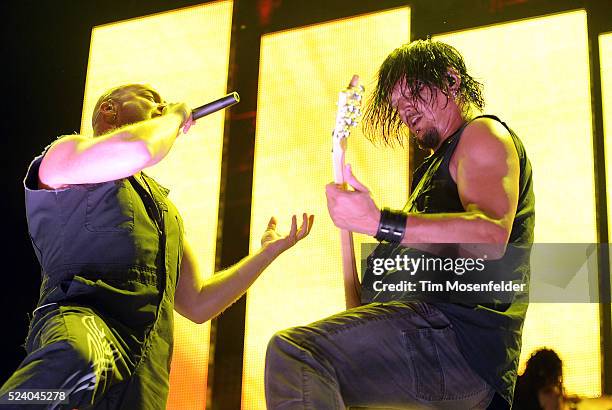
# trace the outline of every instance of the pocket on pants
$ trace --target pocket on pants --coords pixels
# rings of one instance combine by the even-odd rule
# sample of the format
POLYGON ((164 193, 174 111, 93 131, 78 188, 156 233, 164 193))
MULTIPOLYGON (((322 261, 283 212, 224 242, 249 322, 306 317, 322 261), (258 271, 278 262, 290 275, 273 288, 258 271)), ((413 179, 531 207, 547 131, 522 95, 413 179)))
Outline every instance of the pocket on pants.
POLYGON ((413 379, 411 383, 418 398, 426 401, 455 400, 462 399, 483 391, 488 386, 470 367, 457 346, 456 337, 452 328, 448 326, 443 328, 434 328, 412 329, 404 332, 408 355, 413 367, 413 379))

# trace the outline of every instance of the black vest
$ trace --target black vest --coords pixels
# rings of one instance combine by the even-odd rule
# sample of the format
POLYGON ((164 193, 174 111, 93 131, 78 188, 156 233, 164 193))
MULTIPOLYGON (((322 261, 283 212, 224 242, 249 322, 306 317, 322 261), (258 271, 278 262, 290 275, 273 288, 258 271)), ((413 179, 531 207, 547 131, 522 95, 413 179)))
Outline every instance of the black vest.
POLYGON ((78 305, 93 308, 123 340, 135 366, 132 370, 131 391, 139 392, 138 397, 124 397, 121 405, 126 408, 141 409, 165 409, 173 344, 173 320, 174 296, 182 256, 183 224, 177 210, 167 197, 169 191, 144 174, 102 183, 73 185, 55 190, 37 189, 38 171, 43 155, 33 161, 24 180, 27 218, 29 231, 36 255, 42 267, 42 282, 39 306, 55 303, 63 305, 78 305))

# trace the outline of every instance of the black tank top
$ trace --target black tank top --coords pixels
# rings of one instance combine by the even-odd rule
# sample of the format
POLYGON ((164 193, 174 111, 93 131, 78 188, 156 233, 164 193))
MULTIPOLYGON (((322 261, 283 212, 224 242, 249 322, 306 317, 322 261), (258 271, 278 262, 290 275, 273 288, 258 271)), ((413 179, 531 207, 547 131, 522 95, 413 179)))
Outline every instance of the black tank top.
MULTIPOLYGON (((520 170, 518 203, 506 253, 500 261, 486 261, 487 267, 480 277, 470 275, 470 282, 483 282, 492 276, 499 281, 526 284, 525 291, 492 293, 467 292, 432 294, 419 291, 391 292, 374 291, 373 284, 376 280, 396 284, 407 278, 406 272, 388 271, 381 276, 373 274, 373 259, 378 258, 393 258, 406 255, 410 258, 418 258, 422 255, 436 257, 421 251, 396 245, 381 243, 369 257, 362 281, 362 301, 366 303, 373 302, 425 300, 436 305, 449 319, 456 334, 461 350, 470 364, 497 392, 509 404, 511 400, 516 377, 520 352, 522 327, 527 308, 529 275, 529 259, 535 221, 535 200, 533 191, 532 168, 522 143, 513 131, 496 116, 486 115, 474 119, 484 117, 494 119, 504 125, 511 135, 519 158, 520 170)), ((467 123, 442 143, 440 147, 417 168, 414 174, 410 197, 403 210, 412 213, 442 213, 465 212, 460 199, 456 183, 451 176, 449 167, 451 159, 467 123)), ((453 275, 429 269, 422 277, 437 283, 452 279, 453 275)))
MULTIPOLYGON (((452 156, 460 139, 462 133, 468 123, 466 123, 442 144, 440 148, 420 165, 414 173, 410 199, 406 205, 405 211, 419 213, 433 213, 464 212, 459 196, 456 184, 451 176, 449 167, 452 156)), ((502 121, 498 117, 491 115, 483 115, 475 118, 490 118, 499 122, 508 130, 511 135, 518 154, 520 167, 519 194, 517 209, 508 243, 533 243, 534 213, 535 201, 533 191, 532 168, 522 143, 515 133, 502 121)))

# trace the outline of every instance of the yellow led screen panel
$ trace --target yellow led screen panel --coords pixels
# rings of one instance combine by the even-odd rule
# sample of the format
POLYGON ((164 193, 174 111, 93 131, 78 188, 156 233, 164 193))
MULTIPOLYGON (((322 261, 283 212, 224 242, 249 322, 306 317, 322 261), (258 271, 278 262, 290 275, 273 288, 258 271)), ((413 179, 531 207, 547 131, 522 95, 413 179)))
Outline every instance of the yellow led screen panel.
MULTIPOLYGON (((593 162, 586 13, 582 11, 570 12, 442 35, 433 38, 454 45, 463 55, 469 70, 484 83, 486 105, 485 112, 497 115, 514 129, 522 140, 532 163, 536 204, 535 242, 544 243, 596 243, 596 225, 593 162)), ((599 318, 597 304, 531 303, 523 330, 522 369, 531 352, 540 347, 546 346, 557 351, 564 362, 564 380, 569 394, 596 395, 601 394, 600 375, 599 318)))
MULTIPOLYGON (((401 8, 267 35, 262 38, 260 67, 251 232, 251 251, 259 248, 261 235, 271 215, 278 216, 280 229, 288 229, 291 214, 305 212, 316 214, 314 227, 309 237, 278 259, 256 282, 248 292, 243 385, 243 409, 264 409, 263 374, 266 344, 274 332, 291 326, 302 325, 344 310, 344 303, 339 234, 328 215, 325 197, 325 185, 333 179, 331 157, 331 132, 335 120, 336 102, 340 89, 346 86, 354 73, 360 75, 367 90, 371 90, 378 67, 388 53, 409 39, 410 8, 401 8)), ((378 204, 398 208, 402 207, 407 197, 407 150, 399 148, 395 150, 373 147, 357 128, 349 138, 347 161, 353 165, 354 172, 373 192, 378 204)), ((356 249, 360 241, 364 238, 356 238, 356 249)))
MULTIPOLYGON (((232 1, 220 1, 97 27, 92 32, 82 124, 82 133, 91 133, 90 115, 99 95, 107 89, 116 85, 128 83, 149 83, 168 101, 185 101, 188 105, 195 107, 226 94, 232 7, 232 1)), ((170 189, 170 197, 180 211, 185 223, 186 236, 196 251, 199 264, 205 274, 211 275, 214 270, 222 144, 223 140, 224 113, 217 113, 202 119, 185 135, 180 136, 169 155, 156 166, 145 171, 170 189)), ((210 324, 196 325, 175 313, 175 342, 170 381, 169 409, 205 408, 210 324)))
POLYGON ((607 33, 599 36, 599 50, 601 73, 602 101, 605 149, 607 192, 608 218, 608 226, 609 238, 612 237, 609 232, 612 232, 612 188, 612 158, 612 33, 607 33))
MULTIPOLYGON (((612 33, 607 33, 599 36, 599 50, 601 73, 602 101, 605 150, 606 178, 608 217, 608 237, 612 238, 612 155, 612 33)), ((612 254, 610 257, 610 263, 612 266, 612 254)))

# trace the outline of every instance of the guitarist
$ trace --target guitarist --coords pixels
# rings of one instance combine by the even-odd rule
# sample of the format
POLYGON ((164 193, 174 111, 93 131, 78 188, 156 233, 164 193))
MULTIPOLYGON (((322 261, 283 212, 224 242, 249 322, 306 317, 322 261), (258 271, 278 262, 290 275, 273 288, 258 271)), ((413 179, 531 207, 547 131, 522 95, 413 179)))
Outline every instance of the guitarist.
POLYGON ((397 270, 374 275, 370 265, 374 257, 418 256, 423 259, 448 256, 448 248, 457 255, 482 256, 486 253, 494 269, 486 270, 487 280, 527 283, 529 275, 529 250, 532 242, 535 216, 531 166, 521 140, 495 116, 476 116, 483 108, 482 85, 468 74, 462 56, 450 45, 430 40, 417 40, 392 51, 380 68, 377 86, 367 108, 364 129, 370 139, 392 144, 410 135, 420 147, 431 154, 415 172, 411 196, 403 211, 381 210, 372 199, 369 190, 354 176, 350 166, 346 166, 344 178, 354 190, 347 190, 333 183, 326 186, 329 214, 338 228, 375 237, 381 244, 369 258, 370 266, 363 275, 361 298, 363 305, 312 324, 279 332, 269 342, 266 361, 266 397, 269 409, 343 409, 348 406, 367 406, 379 408, 510 409, 519 360, 522 326, 527 308, 525 287, 502 298, 487 297, 488 293, 437 294, 435 298, 423 291, 391 292, 370 288, 374 277, 388 284, 397 284, 397 270))

